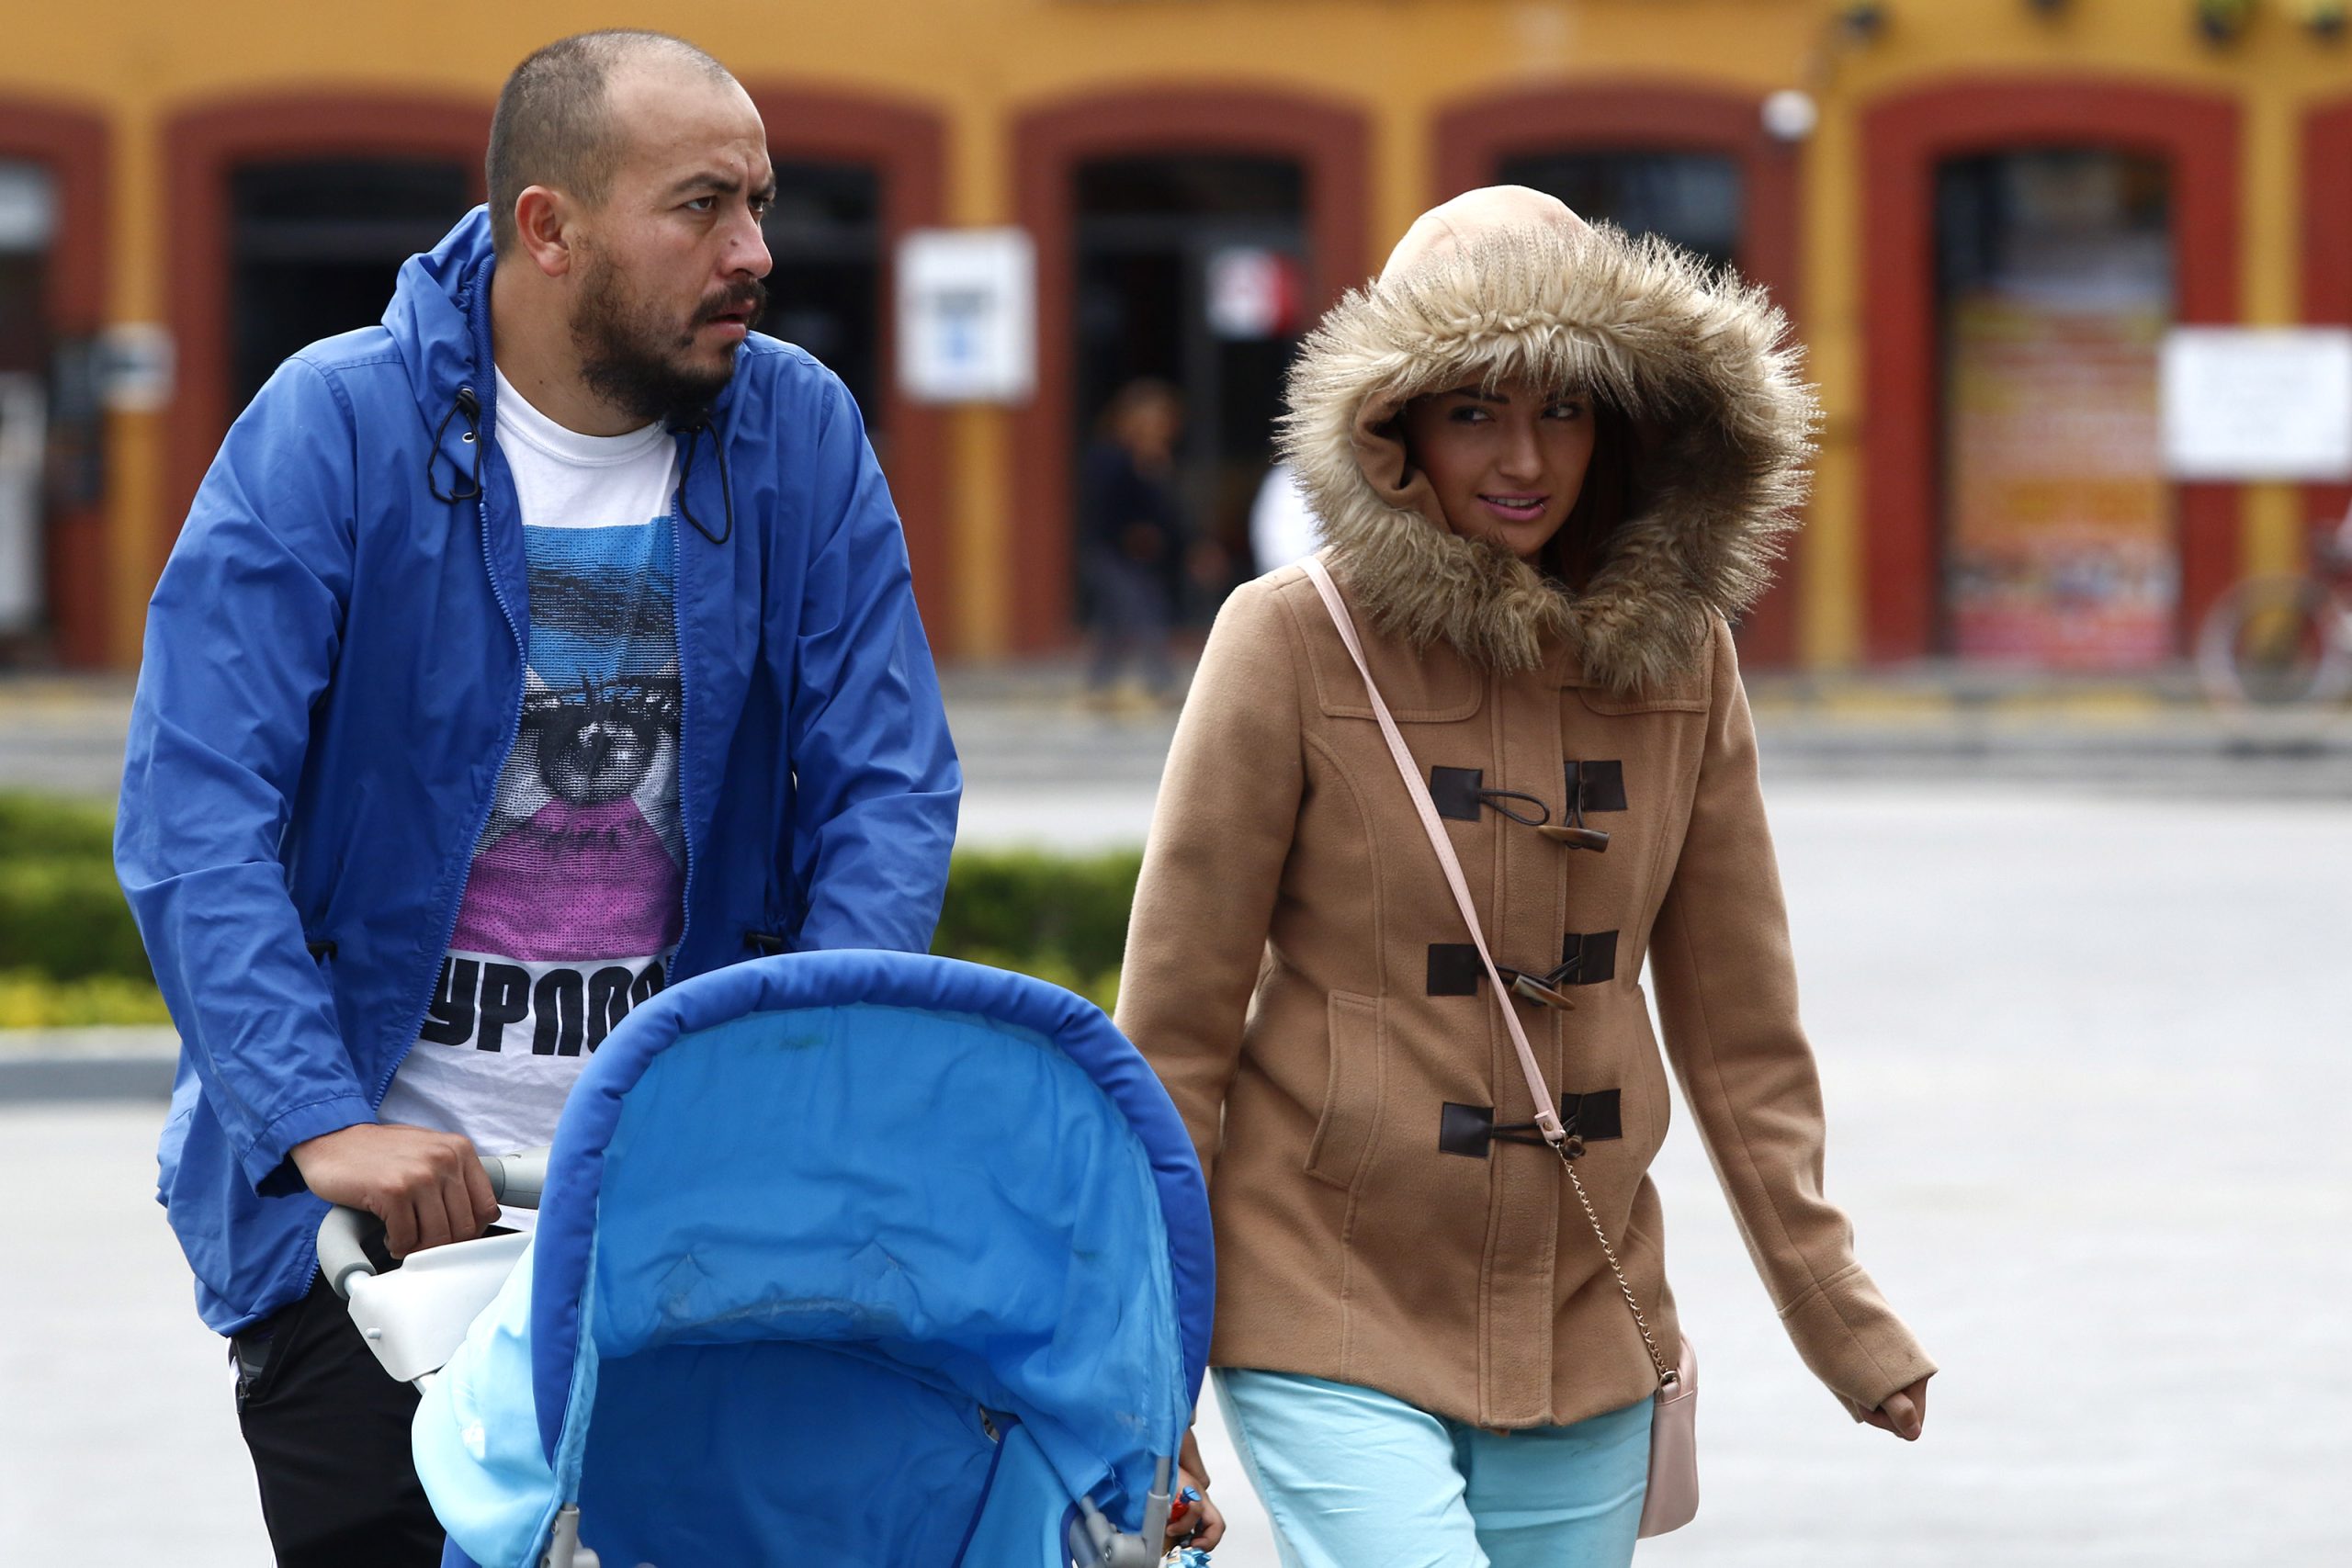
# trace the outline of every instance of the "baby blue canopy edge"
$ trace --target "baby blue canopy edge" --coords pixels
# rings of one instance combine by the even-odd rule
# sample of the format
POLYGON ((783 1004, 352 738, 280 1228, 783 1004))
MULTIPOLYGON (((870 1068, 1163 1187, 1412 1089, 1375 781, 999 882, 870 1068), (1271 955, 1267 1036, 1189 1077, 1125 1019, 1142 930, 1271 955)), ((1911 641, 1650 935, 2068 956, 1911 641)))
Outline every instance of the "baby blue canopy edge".
POLYGON ((615 1132, 625 1099, 653 1060, 681 1038, 752 1012, 862 1004, 973 1013, 1042 1034, 1092 1079, 1125 1118, 1149 1158, 1167 1232, 1187 1399, 1196 1405, 1207 1358, 1216 1289, 1207 1195, 1188 1134, 1154 1073, 1098 1008, 1057 987, 1018 974, 944 958, 882 951, 845 950, 787 954, 751 961, 684 981, 633 1010, 584 1068, 559 1126, 534 1251, 532 1379, 541 1446, 549 1464, 555 1463, 575 1373, 605 1147, 615 1132))

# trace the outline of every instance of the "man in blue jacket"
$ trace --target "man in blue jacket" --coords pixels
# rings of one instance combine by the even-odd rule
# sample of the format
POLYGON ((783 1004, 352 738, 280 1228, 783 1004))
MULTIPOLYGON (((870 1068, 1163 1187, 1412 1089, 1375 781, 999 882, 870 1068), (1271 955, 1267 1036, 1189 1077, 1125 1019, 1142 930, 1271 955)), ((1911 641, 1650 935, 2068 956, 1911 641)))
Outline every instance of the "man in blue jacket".
POLYGON ((752 333, 770 264, 760 225, 774 187, 762 122, 741 86, 708 55, 662 35, 615 31, 560 40, 518 66, 498 101, 491 141, 488 205, 402 268, 383 324, 313 344, 285 363, 228 434, 152 599, 116 841, 119 872, 184 1043, 159 1191, 194 1270, 203 1319, 234 1342, 241 1417, 280 1563, 433 1563, 440 1540, 407 1459, 412 1393, 381 1373, 315 1272, 313 1232, 330 1201, 380 1215, 392 1256, 478 1235, 497 1213, 474 1155, 545 1144, 578 1069, 629 1010, 670 982, 768 951, 928 947, 940 906, 961 789, 897 519, 851 397, 806 352, 752 333))

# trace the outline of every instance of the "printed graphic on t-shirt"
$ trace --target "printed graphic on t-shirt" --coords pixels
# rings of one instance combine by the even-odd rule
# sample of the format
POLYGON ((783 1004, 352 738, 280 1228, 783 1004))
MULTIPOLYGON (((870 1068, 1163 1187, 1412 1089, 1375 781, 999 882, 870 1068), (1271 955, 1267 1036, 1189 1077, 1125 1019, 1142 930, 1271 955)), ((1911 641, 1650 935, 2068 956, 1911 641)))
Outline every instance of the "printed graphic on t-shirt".
POLYGON ((419 1039, 431 1044, 470 1045, 482 1052, 519 1052, 540 1056, 576 1057, 594 1051, 633 1007, 658 993, 666 983, 665 964, 660 957, 639 963, 514 963, 490 954, 453 952, 445 958, 419 1039))
POLYGON ((546 1145, 582 1068, 631 1010, 663 987, 683 927, 684 846, 677 790, 682 695, 677 658, 675 531, 670 513, 676 444, 658 424, 616 437, 570 432, 536 410, 500 375, 494 439, 514 482, 528 569, 526 665, 519 728, 501 771, 492 808, 471 856, 457 923, 422 1024, 378 1111, 381 1120, 459 1133, 491 1154, 546 1145))
POLYGON ((531 624, 522 722, 469 870, 451 950, 444 958, 424 1024, 379 1113, 383 1120, 464 1133, 488 1153, 546 1144, 579 1070, 626 1015, 664 986, 683 923, 684 849, 677 793, 680 695, 674 626, 673 530, 665 517, 643 525, 584 528, 526 526, 531 624))
POLYGON ((532 962, 649 956, 675 945, 681 922, 684 850, 676 801, 680 694, 675 648, 673 539, 662 519, 630 527, 525 529, 530 562, 530 656, 520 729, 501 777, 495 807, 478 844, 452 947, 532 962))

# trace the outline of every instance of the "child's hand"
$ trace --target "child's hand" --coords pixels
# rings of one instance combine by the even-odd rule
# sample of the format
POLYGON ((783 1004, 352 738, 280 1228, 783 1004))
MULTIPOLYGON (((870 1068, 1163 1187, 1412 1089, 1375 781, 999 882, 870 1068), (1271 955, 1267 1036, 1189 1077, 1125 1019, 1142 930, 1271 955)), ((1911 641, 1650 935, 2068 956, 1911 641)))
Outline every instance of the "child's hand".
POLYGON ((1167 1532, 1169 1545, 1186 1544, 1205 1551, 1214 1549, 1221 1540, 1226 1526, 1220 1511, 1206 1498, 1193 1474, 1180 1467, 1178 1471, 1178 1499, 1172 1508, 1167 1532))

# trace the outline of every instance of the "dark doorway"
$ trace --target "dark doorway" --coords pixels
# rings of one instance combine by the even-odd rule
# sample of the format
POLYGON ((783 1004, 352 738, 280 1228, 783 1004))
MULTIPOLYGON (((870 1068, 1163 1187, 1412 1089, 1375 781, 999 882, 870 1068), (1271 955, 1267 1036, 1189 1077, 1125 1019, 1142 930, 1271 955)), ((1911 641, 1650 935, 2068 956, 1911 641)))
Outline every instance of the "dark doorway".
POLYGON ((57 223, 56 184, 44 167, 29 163, 0 162, 0 665, 33 658, 49 620, 47 473, 53 408, 51 372, 54 345, 50 317, 51 261, 57 223))
POLYGON ((398 267, 411 254, 432 248, 476 200, 481 171, 459 162, 424 159, 345 158, 254 162, 232 169, 230 179, 232 282, 232 408, 241 410, 287 356, 315 340, 376 323, 391 298, 398 267))
POLYGON ((1304 278, 1308 276, 1305 173, 1293 159, 1235 155, 1170 155, 1093 160, 1079 165, 1075 179, 1077 254, 1075 446, 1081 455, 1096 438, 1101 413, 1120 388, 1141 377, 1174 386, 1185 407, 1174 479, 1191 539, 1216 547, 1214 554, 1170 563, 1170 587, 1190 621, 1205 621, 1231 585, 1250 573, 1248 510, 1272 460, 1271 443, 1284 371, 1304 328, 1304 278))
POLYGON ((881 177, 876 170, 864 164, 787 161, 776 164, 777 197, 763 229, 774 266, 768 277, 769 307, 761 330, 803 347, 840 377, 859 405, 876 453, 888 461, 880 359, 884 254, 881 177))
POLYGON ((1655 233, 1720 265, 1734 264, 1741 245, 1745 197, 1738 161, 1722 154, 1643 150, 1600 149, 1515 156, 1503 161, 1498 172, 1501 182, 1524 186, 1555 196, 1586 219, 1610 221, 1632 235, 1655 233))

